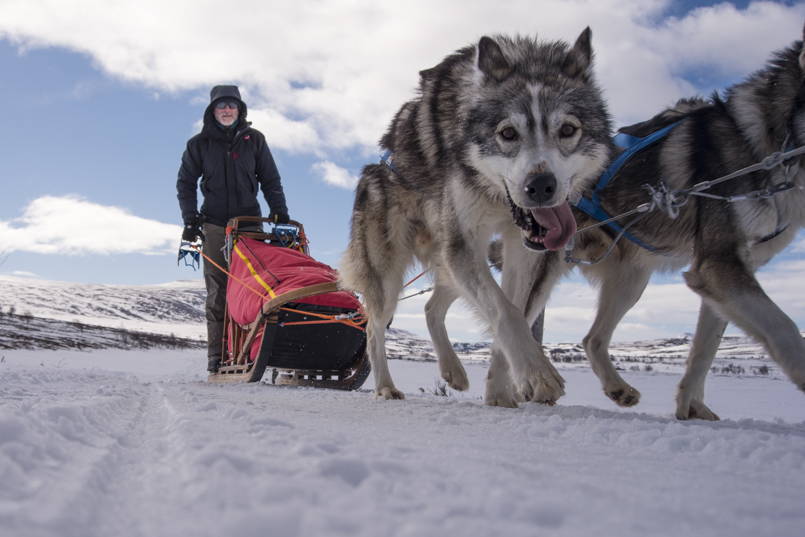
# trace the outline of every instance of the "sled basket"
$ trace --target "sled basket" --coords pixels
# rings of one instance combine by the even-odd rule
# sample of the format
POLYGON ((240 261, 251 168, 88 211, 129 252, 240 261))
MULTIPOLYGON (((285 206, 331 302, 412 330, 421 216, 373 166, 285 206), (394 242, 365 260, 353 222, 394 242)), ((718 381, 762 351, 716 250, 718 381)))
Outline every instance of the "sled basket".
POLYGON ((227 230, 227 248, 230 275, 228 283, 222 362, 218 372, 209 376, 210 382, 256 382, 262 379, 266 370, 271 370, 270 381, 275 384, 319 387, 354 390, 362 385, 370 371, 366 350, 365 324, 360 303, 353 294, 338 289, 336 271, 308 256, 307 240, 302 224, 293 221, 287 225, 273 225, 268 219, 256 217, 239 217, 230 221, 227 230), (262 232, 262 223, 270 224, 270 231, 262 232))

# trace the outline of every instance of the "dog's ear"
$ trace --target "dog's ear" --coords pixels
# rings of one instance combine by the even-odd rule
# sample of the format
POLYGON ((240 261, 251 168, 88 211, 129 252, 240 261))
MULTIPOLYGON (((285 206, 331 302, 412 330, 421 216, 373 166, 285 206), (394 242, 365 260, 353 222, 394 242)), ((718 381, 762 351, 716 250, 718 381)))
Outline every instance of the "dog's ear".
POLYGON ((577 39, 573 47, 568 53, 562 66, 562 70, 565 75, 571 78, 575 78, 582 77, 586 79, 589 75, 590 69, 592 62, 591 29, 587 26, 577 39))
POLYGON ((421 70, 419 73, 420 78, 424 80, 427 80, 435 77, 437 73, 437 67, 421 70))
POLYGON ((505 57, 498 43, 489 37, 483 36, 478 45, 478 67, 483 73, 499 82, 505 79, 512 71, 512 67, 509 62, 505 57))

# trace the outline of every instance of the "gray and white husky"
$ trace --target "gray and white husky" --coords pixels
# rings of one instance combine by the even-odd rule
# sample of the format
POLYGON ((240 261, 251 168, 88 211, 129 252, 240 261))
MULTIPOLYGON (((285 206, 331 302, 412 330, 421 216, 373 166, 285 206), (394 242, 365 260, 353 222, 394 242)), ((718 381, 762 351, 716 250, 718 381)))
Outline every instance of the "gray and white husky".
MULTIPOLYGON (((687 285, 702 297, 701 308, 684 375, 678 387, 676 415, 678 419, 719 419, 704 401, 704 383, 727 322, 732 322, 759 341, 795 384, 805 391, 805 345, 796 324, 766 295, 753 274, 791 242, 805 222, 805 170, 799 157, 788 165, 726 181, 704 192, 715 196, 739 196, 792 183, 794 187, 771 198, 747 199, 733 202, 705 197, 690 197, 675 219, 658 210, 637 218, 627 232, 656 251, 652 252, 627 239, 619 240, 611 254, 598 264, 580 267, 589 280, 600 285, 597 316, 583 343, 592 367, 602 383, 605 394, 619 405, 630 406, 639 402, 640 393, 622 379, 609 360, 608 347, 615 327, 641 296, 654 270, 678 270, 690 262, 690 268, 684 275, 687 285)), ((620 215, 647 201, 644 184, 657 185, 659 179, 672 191, 686 189, 702 181, 715 179, 760 161, 769 154, 805 145, 805 54, 801 40, 776 54, 765 68, 727 90, 723 98, 684 100, 649 121, 625 129, 628 133, 639 137, 677 122, 668 135, 630 160, 600 194, 601 205, 609 215, 620 215)), ((512 292, 529 295, 527 309, 531 317, 542 310, 555 283, 572 268, 562 253, 552 252, 541 256, 516 259, 519 269, 534 275, 533 279, 517 278, 512 292)), ((611 247, 616 233, 603 227, 578 234, 571 256, 578 259, 597 260, 611 247)), ((596 221, 573 209, 580 229, 596 221)), ((632 218, 619 221, 624 227, 632 218)))
POLYGON ((374 376, 376 395, 388 399, 401 399, 388 370, 384 345, 385 329, 395 311, 405 274, 416 258, 432 272, 437 291, 426 307, 427 322, 438 354, 442 377, 455 389, 467 389, 468 379, 448 340, 443 323, 447 308, 461 295, 488 324, 499 348, 496 370, 500 370, 501 387, 487 392, 487 403, 516 406, 506 371, 510 366, 521 394, 527 399, 551 404, 564 394, 564 382, 531 335, 522 304, 513 304, 491 275, 486 258, 491 237, 500 236, 511 259, 530 253, 522 246, 524 240, 533 248, 561 248, 576 229, 567 198, 588 186, 602 170, 612 151, 610 121, 592 73, 591 31, 587 27, 572 47, 561 41, 544 43, 531 38, 498 36, 481 38, 478 44, 458 50, 436 66, 420 73, 419 96, 400 107, 380 145, 391 153, 384 164, 366 166, 357 187, 351 226, 351 239, 340 266, 341 285, 362 295, 368 319, 368 352, 374 376))

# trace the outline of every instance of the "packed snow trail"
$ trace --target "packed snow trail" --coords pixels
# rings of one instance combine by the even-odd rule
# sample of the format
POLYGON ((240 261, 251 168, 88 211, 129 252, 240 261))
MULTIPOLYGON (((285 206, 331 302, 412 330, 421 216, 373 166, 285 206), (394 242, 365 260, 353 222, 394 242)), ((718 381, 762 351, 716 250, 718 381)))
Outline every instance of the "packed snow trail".
MULTIPOLYGON (((200 380, 198 352, 97 352, 89 353, 11 352, 0 365, 0 534, 18 537, 61 536, 296 536, 549 535, 553 537, 591 535, 801 536, 805 521, 805 397, 786 382, 763 379, 712 379, 719 413, 728 417, 739 399, 751 417, 753 405, 761 416, 774 413, 774 400, 789 408, 781 421, 750 419, 682 423, 670 418, 674 401, 666 399, 660 412, 615 409, 605 398, 590 371, 565 371, 569 395, 556 408, 528 404, 517 410, 484 407, 479 398, 485 367, 468 366, 474 392, 442 398, 431 393, 436 364, 392 361, 392 372, 409 399, 402 401, 377 401, 370 394, 259 385, 212 386, 200 380), (155 363, 172 369, 167 380, 157 380, 153 373, 155 363)), ((678 376, 645 373, 626 376, 645 391, 672 391, 678 376)))

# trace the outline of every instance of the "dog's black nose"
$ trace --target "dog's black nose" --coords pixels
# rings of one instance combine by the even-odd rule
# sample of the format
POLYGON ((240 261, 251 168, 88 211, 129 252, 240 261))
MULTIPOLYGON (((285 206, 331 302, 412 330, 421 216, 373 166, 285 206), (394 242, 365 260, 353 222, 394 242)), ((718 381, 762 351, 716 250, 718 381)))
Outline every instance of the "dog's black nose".
POLYGON ((529 174, 529 179, 524 189, 527 196, 536 203, 541 205, 553 198, 557 188, 557 183, 554 174, 549 172, 529 174))

